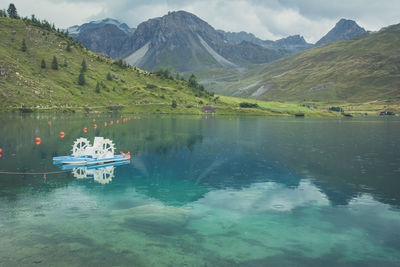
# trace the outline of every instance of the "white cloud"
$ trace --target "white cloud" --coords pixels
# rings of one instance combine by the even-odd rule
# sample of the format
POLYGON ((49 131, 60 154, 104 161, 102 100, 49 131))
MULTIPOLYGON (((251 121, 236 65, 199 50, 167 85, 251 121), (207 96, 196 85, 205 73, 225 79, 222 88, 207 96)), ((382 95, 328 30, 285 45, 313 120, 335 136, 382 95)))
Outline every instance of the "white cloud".
MULTIPOLYGON (((306 0, 302 1, 292 0, 194 0, 190 1, 178 0, 155 0, 151 1, 133 0, 66 0, 62 1, 56 0, 13 0, 20 14, 24 16, 29 16, 33 13, 38 17, 55 23, 57 27, 64 28, 76 24, 81 24, 88 21, 107 17, 116 18, 132 27, 136 27, 140 23, 151 18, 165 15, 168 11, 185 10, 195 14, 217 29, 228 31, 244 31, 251 32, 263 39, 276 39, 295 34, 303 35, 309 42, 315 42, 330 30, 340 18, 354 19, 362 26, 370 30, 377 30, 384 26, 400 22, 398 14, 400 7, 400 1, 396 0, 375 1, 371 0, 339 0, 335 1, 327 0, 306 0)), ((7 8, 9 0, 0 0, 0 7, 7 8)))
MULTIPOLYGON (((37 18, 47 20, 52 23, 55 23, 56 27, 62 28, 66 28, 73 25, 85 23, 88 17, 99 13, 102 9, 102 5, 93 5, 93 3, 79 2, 75 2, 61 1, 57 2, 45 0, 37 0, 33 1, 29 0, 11 0, 15 5, 20 16, 30 16, 34 13, 37 18)), ((7 9, 10 2, 10 0, 0 0, 0 8, 7 9)))
MULTIPOLYGON (((217 190, 209 192, 201 199, 188 205, 195 206, 199 205, 212 208, 214 210, 220 209, 225 211, 236 212, 240 214, 249 213, 262 213, 270 211, 287 212, 291 211, 296 208, 306 206, 326 206, 330 205, 328 198, 317 187, 307 180, 301 180, 297 188, 289 188, 284 185, 273 182, 257 183, 253 184, 249 187, 241 189, 231 189, 217 190)), ((199 210, 206 211, 207 207, 199 210)))

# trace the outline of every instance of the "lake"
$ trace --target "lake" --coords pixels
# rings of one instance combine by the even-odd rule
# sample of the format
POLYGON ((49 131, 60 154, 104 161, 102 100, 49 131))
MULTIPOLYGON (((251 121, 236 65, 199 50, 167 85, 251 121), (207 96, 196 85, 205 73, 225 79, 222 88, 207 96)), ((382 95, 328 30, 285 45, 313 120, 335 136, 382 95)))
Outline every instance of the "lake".
POLYGON ((138 115, 30 114, 0 114, 0 147, 3 151, 0 162, 0 266, 236 266, 400 266, 400 118, 283 118, 261 117, 138 115), (92 143, 95 135, 112 139, 117 147, 116 153, 129 151, 134 155, 128 164, 98 169, 81 169, 62 171, 60 166, 52 164, 52 156, 70 155, 75 139, 86 136, 92 143), (35 137, 41 138, 40 144, 35 143, 35 137), (65 132, 65 138, 60 137, 60 131, 65 132))

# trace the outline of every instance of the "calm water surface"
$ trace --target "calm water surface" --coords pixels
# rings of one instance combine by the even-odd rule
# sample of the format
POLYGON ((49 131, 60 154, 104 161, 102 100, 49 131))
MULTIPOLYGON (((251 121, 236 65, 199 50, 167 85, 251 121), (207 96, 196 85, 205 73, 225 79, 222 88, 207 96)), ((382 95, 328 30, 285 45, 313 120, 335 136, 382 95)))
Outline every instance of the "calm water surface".
POLYGON ((118 151, 129 151, 134 154, 130 164, 94 170, 83 169, 56 174, 38 175, 0 174, 0 266, 221 266, 400 266, 400 118, 357 118, 347 119, 235 117, 159 116, 142 116, 123 122, 120 116, 34 114, 25 116, 2 113, 0 117, 0 147, 3 151, 0 161, 0 171, 30 173, 60 171, 60 167, 52 164, 52 156, 69 155, 75 139, 82 136, 93 141, 94 135, 113 139, 118 151), (35 137, 41 137, 41 145, 35 145, 35 137), (59 138, 60 131, 65 131, 65 138, 59 138), (97 129, 92 128, 96 118, 97 129))

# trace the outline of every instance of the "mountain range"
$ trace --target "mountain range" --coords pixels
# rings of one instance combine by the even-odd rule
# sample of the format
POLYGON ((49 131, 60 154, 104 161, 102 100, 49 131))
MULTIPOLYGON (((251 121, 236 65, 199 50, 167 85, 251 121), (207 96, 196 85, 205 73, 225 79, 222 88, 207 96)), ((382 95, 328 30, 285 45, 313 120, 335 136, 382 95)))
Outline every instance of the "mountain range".
POLYGON ((222 94, 248 98, 253 98, 272 101, 276 100, 283 101, 305 102, 356 103, 374 103, 378 101, 387 105, 400 102, 400 40, 400 24, 384 28, 377 32, 361 35, 350 40, 337 41, 327 45, 315 47, 292 56, 281 59, 271 63, 256 66, 246 71, 234 73, 229 80, 225 78, 215 79, 214 84, 214 91, 222 94))
MULTIPOLYGON (((298 35, 291 36, 276 41, 262 40, 250 33, 243 32, 235 33, 215 29, 210 25, 193 14, 183 11, 175 11, 162 17, 150 19, 138 25, 136 29, 130 28, 125 24, 113 19, 104 19, 69 28, 70 36, 75 39, 94 52, 106 54, 113 58, 124 58, 129 64, 153 71, 163 67, 167 67, 175 71, 183 72, 217 68, 239 69, 250 65, 270 62, 299 52, 310 48, 315 45, 306 42, 302 36, 298 35)), ((329 33, 316 43, 322 45, 338 40, 351 38, 366 32, 353 21, 342 20, 329 33)))
MULTIPOLYGON (((199 114, 209 113, 226 114, 247 114, 270 115, 282 114, 293 115, 300 111, 308 115, 321 115, 318 111, 308 110, 295 104, 285 105, 283 110, 280 103, 268 103, 257 100, 246 100, 246 103, 255 106, 251 109, 239 106, 243 99, 221 96, 217 96, 205 90, 193 77, 187 81, 181 77, 172 76, 168 71, 152 73, 127 65, 121 60, 113 60, 106 56, 96 54, 83 47, 81 43, 75 41, 59 30, 53 29, 47 21, 40 21, 35 19, 0 17, 0 75, 0 111, 43 112, 55 111, 62 112, 90 112, 157 113, 199 114), (279 114, 274 110, 279 108, 279 114)), ((76 31, 85 30, 77 27, 76 31)))
POLYGON ((254 34, 243 32, 235 33, 215 29, 205 21, 190 13, 183 11, 177 11, 158 18, 153 18, 139 24, 136 29, 130 28, 125 24, 113 19, 106 19, 71 27, 69 31, 71 37, 81 42, 92 51, 108 55, 113 58, 124 58, 130 65, 153 71, 167 67, 171 70, 182 72, 194 72, 207 89, 225 95, 276 101, 293 101, 344 102, 393 101, 399 101, 398 66, 396 62, 398 35, 397 26, 390 27, 377 33, 371 33, 359 26, 354 20, 340 19, 333 28, 314 45, 306 42, 302 36, 296 35, 274 41, 258 39, 254 34))

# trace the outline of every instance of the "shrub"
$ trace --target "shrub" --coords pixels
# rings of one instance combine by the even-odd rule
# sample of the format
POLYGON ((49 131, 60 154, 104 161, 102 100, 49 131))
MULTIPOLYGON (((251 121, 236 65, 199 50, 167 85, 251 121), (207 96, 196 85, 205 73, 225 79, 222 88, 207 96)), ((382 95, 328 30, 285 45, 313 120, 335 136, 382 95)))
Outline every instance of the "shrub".
POLYGON ((157 88, 157 86, 149 83, 147 83, 146 86, 147 89, 153 89, 157 88))
POLYGON ((177 107, 177 103, 176 100, 173 100, 171 106, 173 107, 171 108, 176 108, 177 107))
POLYGON ((46 68, 46 64, 44 59, 42 59, 41 64, 41 68, 44 69, 46 68))
POLYGON ((242 102, 238 105, 242 108, 257 108, 259 107, 257 103, 250 103, 246 102, 242 102))

